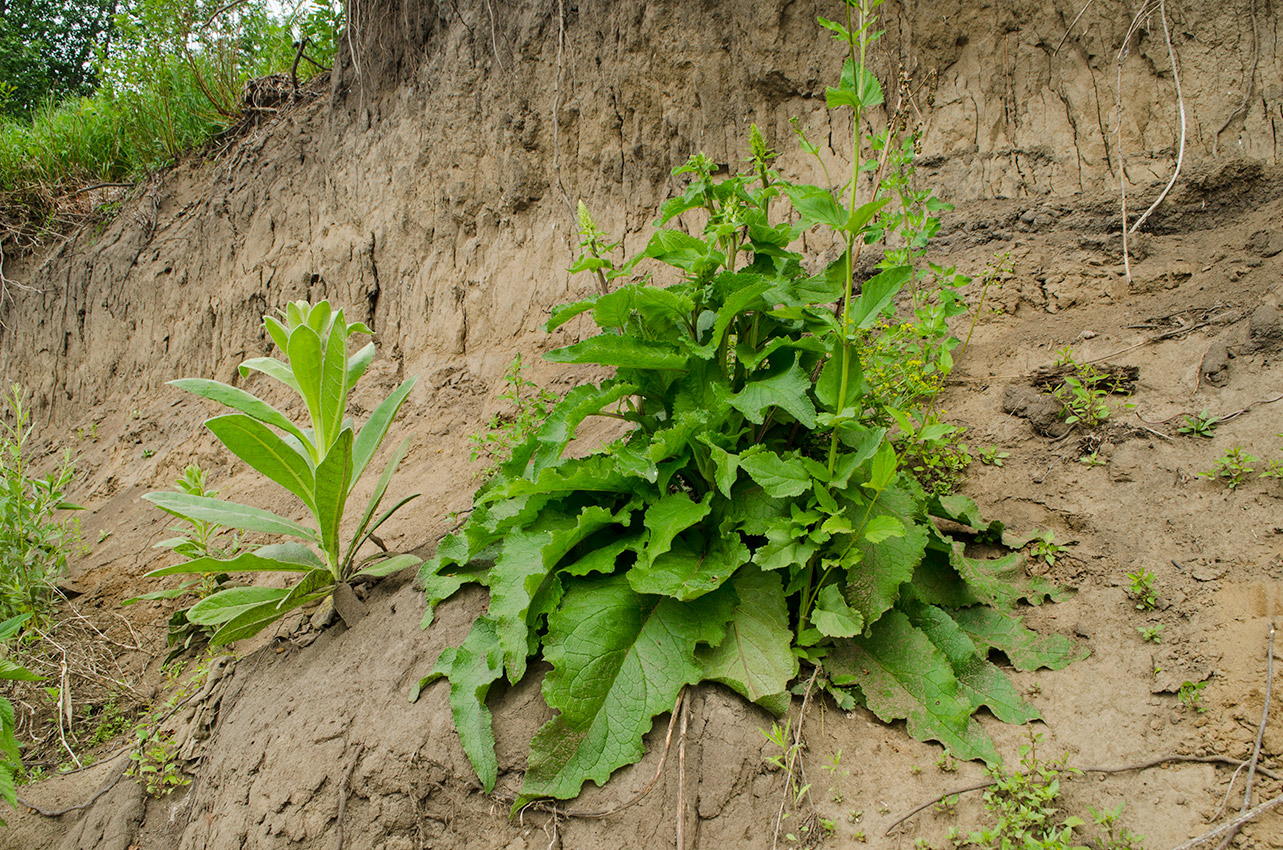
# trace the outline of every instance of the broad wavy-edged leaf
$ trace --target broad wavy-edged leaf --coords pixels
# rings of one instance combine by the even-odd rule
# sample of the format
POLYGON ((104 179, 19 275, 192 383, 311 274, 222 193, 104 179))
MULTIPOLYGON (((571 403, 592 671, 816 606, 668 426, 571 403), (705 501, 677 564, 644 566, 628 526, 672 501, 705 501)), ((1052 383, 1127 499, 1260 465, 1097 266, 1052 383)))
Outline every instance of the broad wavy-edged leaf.
POLYGON ((795 525, 790 519, 782 518, 768 524, 759 531, 768 541, 754 552, 753 561, 763 570, 778 570, 806 566, 820 547, 803 535, 799 535, 795 525))
POLYGON ((391 423, 417 381, 417 377, 413 376, 405 381, 375 408, 366 424, 362 427, 353 444, 353 467, 351 484, 356 485, 385 436, 391 423))
POLYGON ((238 587, 224 589, 201 600, 187 610, 187 620, 198 625, 209 626, 221 625, 247 610, 270 602, 274 604, 285 598, 290 590, 285 588, 250 587, 238 587))
POLYGON ((841 230, 847 221, 847 213, 828 190, 812 185, 786 185, 784 188, 794 207, 808 223, 822 223, 841 230))
POLYGON ((592 309, 596 303, 598 295, 588 299, 555 307, 551 310, 550 317, 545 325, 545 331, 550 333, 566 323, 571 319, 592 309))
POLYGON ((628 572, 628 579, 634 590, 640 593, 664 595, 686 601, 692 600, 718 589, 735 573, 738 568, 749 561, 751 554, 736 530, 730 528, 712 536, 711 540, 694 542, 687 536, 679 536, 672 544, 669 550, 647 562, 640 560, 628 572))
POLYGON ((861 295, 853 301, 848 318, 861 329, 868 329, 876 323, 883 310, 889 306, 908 280, 913 268, 909 266, 896 266, 883 271, 863 283, 861 289, 861 295))
POLYGON ((246 391, 218 381, 203 379, 176 379, 167 384, 214 401, 242 412, 261 422, 279 428, 302 441, 304 435, 286 416, 274 407, 246 391))
POLYGON ((811 488, 811 477, 804 464, 796 457, 782 458, 773 451, 766 450, 758 452, 744 454, 739 457, 739 466, 747 472, 763 489, 769 496, 777 498, 790 498, 795 497, 811 488))
POLYGON ((861 613, 848 605, 837 585, 830 584, 820 589, 810 621, 820 633, 828 637, 843 638, 853 637, 861 633, 864 627, 865 621, 861 613))
POLYGON ((709 256, 711 252, 709 247, 703 240, 680 231, 674 230, 663 229, 655 231, 643 252, 643 256, 653 258, 672 266, 691 272, 695 265, 709 256))
POLYGON ((502 675, 503 667, 493 622, 483 615, 477 619, 461 646, 444 650, 439 657, 433 671, 420 682, 411 698, 413 700, 424 686, 443 676, 450 680, 450 701, 455 726, 463 748, 487 793, 492 790, 497 777, 497 763, 491 713, 485 703, 490 687, 502 675))
POLYGON ((322 454, 328 450, 332 436, 329 432, 321 403, 322 359, 322 342, 316 331, 305 324, 293 329, 290 336, 288 353, 290 370, 309 411, 318 449, 322 454))
POLYGON ((272 430, 261 422, 245 414, 230 414, 206 420, 205 425, 223 445, 251 467, 296 496, 310 509, 315 510, 314 496, 315 479, 310 457, 301 456, 272 430))
POLYGON ((938 740, 956 756, 965 760, 980 759, 994 765, 1000 760, 992 742, 971 716, 972 709, 959 684, 947 657, 899 610, 891 610, 874 623, 868 638, 856 638, 838 643, 825 658, 825 668, 834 683, 841 686, 858 685, 870 711, 886 722, 905 719, 910 734, 919 740, 938 740))
POLYGON ((715 648, 702 647, 696 652, 703 669, 703 678, 725 684, 752 702, 765 704, 774 710, 779 696, 786 693, 790 681, 797 675, 798 661, 792 650, 792 635, 782 582, 778 574, 747 567, 736 573, 730 584, 738 599, 724 638, 715 648))
POLYGON ((603 453, 580 459, 574 459, 543 470, 532 479, 521 478, 511 480, 478 498, 478 502, 485 504, 511 500, 524 495, 556 495, 579 491, 602 492, 632 492, 637 486, 636 479, 619 471, 613 458, 603 453))
POLYGON ((271 377, 302 395, 302 390, 296 378, 290 368, 285 363, 270 357, 258 357, 244 361, 239 368, 240 374, 244 377, 248 375, 250 371, 258 371, 271 377))
POLYGON ((499 555, 490 571, 489 585, 491 590, 489 616, 493 621, 509 682, 517 683, 524 676, 529 649, 527 616, 533 597, 554 566, 545 562, 544 547, 551 541, 551 531, 515 531, 505 537, 499 555))
MULTIPOLYGON (((852 550, 860 555, 848 571, 844 595, 850 605, 864 616, 866 624, 872 624, 894 605, 899 596, 901 585, 912 580, 917 565, 922 561, 928 540, 927 533, 920 524, 911 522, 900 537, 889 537, 878 542, 863 537, 857 540, 852 550)), ((893 485, 882 492, 872 510, 872 516, 912 517, 915 506, 912 495, 893 485)))
POLYGON ((31 681, 41 681, 43 677, 17 664, 9 659, 0 658, 0 679, 8 680, 31 681))
POLYGON ((968 588, 985 603, 1005 611, 1011 611, 1021 599, 1037 606, 1048 599, 1056 601, 1066 598, 1071 594, 1040 577, 1027 575, 1025 568, 1025 558, 1021 553, 1015 552, 993 559, 972 558, 965 555, 965 545, 961 542, 952 542, 950 554, 950 563, 966 583, 968 588))
POLYGON ((642 284, 629 284, 609 293, 599 296, 593 309, 593 319, 599 327, 624 329, 632 315, 639 314, 648 325, 656 324, 673 328, 678 322, 684 321, 695 307, 690 298, 668 289, 642 284))
POLYGON ((305 546, 295 543, 284 543, 265 546, 253 552, 243 552, 230 559, 200 558, 153 570, 145 575, 149 578, 178 574, 206 574, 252 572, 306 572, 324 565, 312 551, 305 546))
POLYGON ((549 616, 544 655, 553 667, 544 679, 543 692, 548 705, 560 713, 534 736, 522 796, 527 799, 546 797, 566 799, 576 796, 587 779, 602 785, 617 768, 636 762, 644 753, 643 739, 656 715, 672 709, 679 689, 700 680, 702 669, 694 657, 697 643, 713 645, 721 641, 733 608, 729 595, 711 594, 693 603, 637 595, 623 576, 573 584, 565 595, 560 610, 549 616))
POLYGON ((695 502, 684 491, 665 496, 647 508, 644 517, 644 524, 649 533, 638 564, 648 564, 669 550, 673 541, 680 532, 698 523, 708 516, 711 509, 711 499, 695 502))
POLYGON ((1002 652, 1017 670, 1031 671, 1043 668, 1058 670, 1091 654, 1085 647, 1079 647, 1066 637, 1056 634, 1043 636, 1025 627, 1020 620, 984 606, 975 606, 951 612, 951 616, 962 630, 981 646, 994 648, 1002 652))
POLYGON ((755 280, 735 290, 717 311, 717 316, 708 340, 696 348, 696 353, 706 359, 712 357, 719 347, 726 332, 733 321, 751 307, 757 309, 768 307, 762 297, 765 292, 771 288, 771 283, 760 276, 730 273, 722 273, 717 280, 723 279, 729 276, 736 278, 749 278, 755 280))
POLYGON ((156 492, 147 494, 142 497, 168 513, 185 519, 215 523, 234 529, 295 537, 319 543, 316 532, 297 523, 266 510, 209 497, 194 496, 176 492, 156 492))
POLYGON ((701 435, 698 439, 707 446, 715 468, 714 481, 719 491, 727 498, 731 498, 731 492, 738 476, 739 464, 739 456, 726 451, 715 443, 706 435, 701 435))
POLYGON ((607 381, 600 386, 588 384, 574 388, 556 405, 537 432, 538 447, 533 456, 532 474, 536 474, 557 462, 566 446, 574 437, 576 430, 586 417, 600 412, 606 407, 638 392, 639 385, 627 382, 607 381))
POLYGON ((340 544, 339 539, 340 529, 352 477, 353 465, 353 435, 350 428, 344 428, 331 446, 325 458, 316 467, 316 517, 321 534, 321 547, 332 558, 331 562, 336 564, 340 544))
POLYGON ((949 546, 951 542, 931 526, 929 530, 929 542, 923 559, 914 571, 913 582, 916 595, 924 601, 952 610, 979 604, 980 600, 970 589, 949 563, 949 546), (943 547, 937 538, 946 540, 943 547))
POLYGON ((761 378, 748 382, 741 391, 731 398, 730 403, 753 423, 760 424, 764 421, 766 409, 774 406, 785 410, 808 429, 815 427, 815 408, 808 395, 811 385, 810 378, 800 366, 796 354, 787 367, 776 371, 768 377, 761 378))
POLYGON ((552 362, 574 364, 596 364, 647 370, 684 370, 687 365, 687 358, 676 346, 613 333, 603 333, 566 347, 553 350, 544 355, 544 359, 552 362))
POLYGON ((986 705, 1000 720, 1008 723, 1025 724, 1041 717, 1036 708, 1024 700, 1008 676, 995 665, 988 661, 984 654, 951 616, 939 607, 919 603, 909 605, 906 611, 914 625, 923 631, 935 646, 943 652, 949 661, 959 682, 960 691, 970 704, 973 712, 986 705))
MULTIPOLYGON (((475 583, 486 585, 489 580, 488 565, 460 565, 450 558, 443 558, 442 549, 446 541, 438 548, 437 556, 424 562, 421 566, 416 578, 417 583, 423 587, 425 596, 426 609, 421 621, 421 628, 425 629, 431 625, 437 605, 455 594, 464 584, 475 583)), ((454 540, 462 540, 461 536, 453 535, 454 540)))

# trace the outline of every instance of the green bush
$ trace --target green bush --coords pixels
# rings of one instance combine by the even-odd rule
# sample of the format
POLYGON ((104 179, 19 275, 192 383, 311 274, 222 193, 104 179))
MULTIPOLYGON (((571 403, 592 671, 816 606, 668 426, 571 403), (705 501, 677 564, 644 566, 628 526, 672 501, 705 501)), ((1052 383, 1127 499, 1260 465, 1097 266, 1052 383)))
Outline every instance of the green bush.
MULTIPOLYGON (((994 746, 972 715, 984 705, 1005 722, 1023 723, 1039 716, 987 656, 997 647, 1020 669, 1061 666, 1080 656, 1065 638, 1035 636, 1012 615, 1019 600, 1040 603, 1057 591, 1025 573, 1019 552, 990 560, 967 556, 963 541, 938 529, 935 517, 1001 536, 966 497, 929 494, 903 467, 895 442, 944 437, 930 410, 939 375, 952 365, 947 318, 961 311, 961 276, 941 268, 923 276, 915 266, 930 224, 906 220, 902 205, 926 206, 878 173, 878 158, 855 158, 848 182, 837 189, 788 182, 771 168, 773 153, 753 127, 748 170, 716 179, 714 164, 699 154, 674 173, 691 175, 684 194, 662 205, 657 229, 640 255, 619 264, 604 254, 605 235, 581 212, 582 254, 571 270, 600 273, 599 282, 632 279, 644 260, 665 264, 680 282, 659 288, 645 277, 551 312, 549 332, 583 315, 600 333, 546 355, 552 362, 615 366, 615 378, 572 390, 478 492, 468 520, 422 569, 430 623, 434 606, 469 582, 488 587, 490 604, 460 647, 447 649, 417 688, 447 677, 456 729, 485 789, 493 788, 498 768, 486 696, 501 676, 515 684, 526 676, 533 655, 550 663, 542 694, 557 715, 534 736, 519 803, 541 797, 568 798, 642 756, 644 736, 686 685, 716 680, 775 713, 789 706, 801 662, 824 669, 816 680, 845 708, 862 703, 884 720, 905 719, 912 736, 940 741, 957 757, 997 762, 994 746), (611 416, 632 424, 627 436, 583 458, 562 455, 589 416, 611 416), (811 274, 794 244, 813 227, 828 228, 846 249, 829 267, 811 274), (881 241, 893 248, 877 275, 857 282, 854 261, 863 244, 881 241), (874 365, 917 350, 916 390, 874 365), (695 234, 663 225, 690 211, 695 234), (787 198, 795 217, 772 218, 773 202, 787 198), (885 212, 899 198, 900 214, 885 212)), ((860 118, 882 102, 881 86, 864 64, 877 0, 850 3, 846 25, 821 20, 849 50, 839 86, 827 90, 829 107, 849 109, 855 150, 902 149, 891 128, 860 144, 860 118)))
MULTIPOLYGON (((11 703, 5 697, 0 697, 0 797, 13 807, 17 806, 16 791, 16 781, 22 770, 21 754, 15 735, 15 714, 11 703)), ((0 655, 0 680, 38 681, 42 678, 5 657, 0 655)), ((0 653, 10 640, 14 638, 23 624, 30 618, 31 614, 23 614, 0 623, 0 653)), ((6 823, 0 817, 0 827, 6 823)))
POLYGON ((78 523, 64 513, 81 508, 65 500, 65 492, 75 476, 75 461, 69 449, 61 454, 55 468, 42 477, 36 477, 31 470, 28 443, 32 432, 20 385, 14 383, 5 399, 8 414, 0 423, 0 618, 7 620, 25 614, 39 617, 47 613, 58 595, 53 583, 64 574, 69 556, 74 552, 80 540, 78 523))
POLYGON ((341 534, 348 499, 375 454, 416 379, 407 379, 371 413, 368 422, 358 430, 346 413, 348 395, 375 356, 373 342, 350 355, 347 344, 354 335, 372 333, 363 323, 347 323, 342 310, 333 313, 327 300, 313 306, 301 301, 289 304, 279 320, 267 315, 263 321, 273 341, 287 356, 287 363, 268 357, 250 359, 240 366, 243 377, 253 371, 266 374, 300 396, 310 417, 310 428, 297 425, 270 404, 243 390, 213 380, 184 378, 170 383, 238 411, 211 418, 204 424, 224 446, 249 466, 299 499, 313 517, 309 527, 269 511, 190 492, 154 492, 143 497, 163 510, 198 527, 201 523, 304 541, 268 544, 225 559, 189 550, 200 557, 148 573, 152 577, 180 574, 212 575, 251 572, 281 572, 299 576, 289 588, 227 587, 211 594, 186 611, 189 623, 216 629, 209 642, 216 646, 255 634, 294 609, 321 601, 354 579, 379 577, 421 563, 416 556, 383 552, 358 560, 358 551, 387 519, 416 496, 405 497, 382 513, 378 513, 394 471, 409 447, 409 437, 394 450, 346 547, 341 534))

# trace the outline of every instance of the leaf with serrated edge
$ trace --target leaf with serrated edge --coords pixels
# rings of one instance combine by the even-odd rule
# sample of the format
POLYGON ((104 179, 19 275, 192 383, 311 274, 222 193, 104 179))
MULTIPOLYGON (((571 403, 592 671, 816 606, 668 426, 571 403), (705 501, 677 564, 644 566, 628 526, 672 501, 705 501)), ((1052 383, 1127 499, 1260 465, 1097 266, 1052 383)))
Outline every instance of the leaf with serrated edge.
MULTIPOLYGON (((856 541, 851 554, 858 553, 858 560, 848 572, 848 581, 844 595, 850 605, 863 615, 866 623, 873 623, 899 599, 899 587, 912 579, 915 569, 923 557, 928 538, 925 530, 917 523, 906 528, 902 536, 886 538, 876 543, 864 537, 856 541)), ((912 497, 906 492, 894 486, 882 492, 873 510, 874 515, 899 516, 911 515, 914 506, 912 497)))
POLYGON ((906 610, 911 620, 948 659, 959 682, 960 692, 969 702, 973 712, 983 706, 989 707, 995 716, 1006 723, 1023 724, 1041 718, 1036 708, 1023 699, 1009 677, 984 657, 970 638, 950 615, 941 608, 920 603, 911 603, 906 610))
POLYGON ((471 631, 460 647, 448 649, 441 655, 431 676, 445 674, 450 680, 450 701, 455 726, 463 748, 487 793, 492 790, 497 776, 497 763, 491 713, 485 703, 491 685, 501 677, 503 668, 494 625, 490 618, 482 616, 476 620, 471 631))
POLYGON ((553 350, 543 357, 550 362, 577 364, 596 364, 639 369, 664 370, 685 370, 687 359, 675 346, 612 333, 604 333, 584 340, 573 345, 553 350))
POLYGON ((711 593, 694 603, 636 595, 622 575, 599 580, 577 582, 567 591, 560 610, 549 616, 544 656, 552 665, 542 688, 548 705, 561 713, 535 734, 521 797, 567 799, 576 796, 587 779, 602 785, 617 768, 636 762, 644 753, 643 739, 656 715, 672 709, 679 689, 700 680, 703 671, 695 658, 696 643, 717 644, 722 638, 733 607, 729 595, 711 593))
POLYGON ((807 428, 815 428, 815 408, 808 395, 812 385, 808 374, 798 365, 796 354, 788 367, 767 377, 751 381, 729 402, 753 423, 760 424, 764 421, 766 408, 776 406, 786 411, 807 428))
POLYGON ((660 594, 687 601, 697 598, 718 588, 742 565, 749 561, 750 553, 735 530, 729 529, 715 536, 705 551, 703 546, 694 546, 683 537, 676 538, 671 549, 648 563, 638 562, 628 573, 630 584, 636 592, 660 594))
POLYGON ((1072 594, 1056 587, 1041 577, 1028 575, 1024 568, 1025 564, 1024 556, 1017 552, 993 559, 972 558, 965 555, 963 542, 952 542, 950 556, 950 564, 962 578, 969 589, 984 602, 1000 610, 1011 611, 1022 598, 1037 606, 1049 598, 1056 602, 1072 594))
POLYGON ((679 533, 704 519, 710 512, 710 500, 695 502, 686 494, 681 492, 665 496, 645 510, 644 525, 650 531, 647 541, 639 559, 639 563, 650 564, 659 556, 668 551, 674 539, 679 533))
POLYGON ((739 456, 739 464, 763 489, 769 496, 777 498, 793 498, 811 488, 811 477, 804 464, 795 457, 782 458, 774 452, 768 450, 739 456))
POLYGON ((820 633, 829 637, 850 638, 860 633, 865 625, 861 613, 848 606, 838 586, 830 584, 820 589, 814 610, 811 614, 811 621, 820 633))
POLYGON ((1043 668, 1058 670, 1091 654, 1086 648, 1076 647, 1072 641, 1061 635, 1042 636, 1024 626, 1018 619, 983 606, 975 606, 951 612, 953 618, 962 630, 981 646, 992 647, 1002 652, 1017 670, 1031 671, 1043 668))
POLYGON ((867 707, 883 721, 906 720, 909 733, 919 740, 938 740, 956 756, 965 760, 981 759, 990 764, 998 763, 999 758, 992 742, 971 716, 971 708, 965 696, 959 692, 958 682, 946 657, 901 611, 892 610, 874 624, 869 637, 840 642, 825 658, 825 667, 835 684, 842 686, 857 685, 863 693, 867 707))
POLYGON ((730 584, 738 599, 725 637, 716 648, 701 648, 696 654, 704 669, 703 678, 725 684, 752 702, 775 704, 774 698, 786 692, 789 682, 797 675, 798 661, 791 649, 792 634, 781 579, 777 573, 766 573, 754 568, 738 570, 730 584))

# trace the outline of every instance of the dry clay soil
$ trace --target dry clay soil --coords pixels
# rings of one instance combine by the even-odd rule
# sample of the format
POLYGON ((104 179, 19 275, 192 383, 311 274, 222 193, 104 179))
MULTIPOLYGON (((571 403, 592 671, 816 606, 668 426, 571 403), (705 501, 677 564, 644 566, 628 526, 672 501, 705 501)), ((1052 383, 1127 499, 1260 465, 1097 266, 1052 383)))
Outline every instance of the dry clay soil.
MULTIPOLYGON (((361 416, 407 374, 421 379, 395 429, 415 441, 391 494, 424 493, 384 535, 389 546, 428 555, 477 485, 466 438, 497 410, 504 365, 522 351, 535 378, 559 392, 593 376, 538 362, 537 354, 589 332, 577 323, 550 339, 537 329, 548 307, 593 288, 568 274, 571 221, 562 192, 597 200, 602 222, 639 248, 656 204, 675 188, 665 171, 701 144, 730 159, 720 119, 759 120, 785 149, 788 113, 824 122, 817 66, 835 49, 809 32, 816 6, 773 15, 747 3, 723 3, 705 14, 762 21, 754 31, 719 25, 674 46, 669 24, 622 4, 593 21, 520 3, 490 24, 484 6, 438 15, 413 5, 381 22, 380 38, 421 38, 423 49, 366 55, 363 83, 346 55, 328 92, 254 128, 217 158, 192 160, 159 177, 112 222, 5 265, 5 276, 41 286, 6 308, 4 374, 31 387, 42 448, 72 447, 82 458, 76 492, 89 551, 74 560, 67 582, 75 611, 101 632, 94 669, 133 688, 119 699, 137 707, 175 692, 159 668, 171 602, 119 603, 158 586, 141 575, 168 561, 151 548, 168 524, 138 496, 168 486, 187 463, 200 462, 226 498, 285 509, 199 427, 210 407, 162 385, 178 375, 232 376, 236 362, 268 351, 258 317, 294 297, 332 298, 375 326, 381 355, 353 399, 361 416), (726 39, 747 58, 745 87, 702 40, 726 39), (661 47, 677 54, 678 83, 654 69, 661 47)), ((1176 188, 1131 245, 1127 278, 1107 129, 1088 131, 1073 97, 1091 88, 1069 71, 1047 83, 1013 57, 995 83, 984 73, 1000 56, 1049 53, 1077 9, 1038 13, 1010 2, 930 26, 934 14, 888 3, 890 56, 918 49, 939 80, 920 175, 957 203, 933 246, 934 257, 976 273, 996 251, 1013 261, 990 295, 940 402, 972 448, 1007 452, 1001 466, 973 463, 961 490, 1014 530, 1050 529, 1065 548, 1051 565, 1031 559, 1029 568, 1077 590, 1069 600, 1025 611, 1031 628, 1070 635, 1092 654, 1061 671, 1011 674, 1042 714, 1040 752, 1082 768, 1132 766, 1166 754, 1247 757, 1265 706, 1268 632, 1283 615, 1283 480, 1260 477, 1268 459, 1283 461, 1283 174, 1272 129, 1280 84, 1275 5, 1179 10, 1177 33, 1228 26, 1238 40, 1176 42, 1208 78, 1186 82, 1192 139, 1176 188), (1069 431, 1040 409, 1030 381, 1068 346, 1077 360, 1137 367, 1134 393, 1112 397, 1106 425, 1069 431), (1256 45, 1257 98, 1229 133, 1214 133, 1233 106, 1211 89, 1240 91, 1256 45), (1261 460, 1237 489, 1199 475, 1238 446, 1261 460), (1178 434, 1183 415, 1207 410, 1222 420, 1210 439, 1178 434), (1158 609, 1138 611, 1126 575, 1153 573, 1158 609), (1184 682, 1205 682, 1201 713, 1177 701, 1184 682), (1047 89, 1069 106, 1048 118, 1047 89), (1138 629, 1161 626, 1161 643, 1144 642, 1138 629)), ((458 644, 486 600, 481 592, 460 594, 422 631, 423 595, 403 576, 370 589, 363 620, 318 631, 295 618, 211 665, 210 684, 169 719, 192 782, 156 800, 127 778, 88 806, 55 818, 20 809, 0 837, 6 848, 331 848, 417 848, 672 847, 680 818, 688 847, 769 847, 784 784, 763 733, 775 719, 716 685, 691 692, 680 771, 677 740, 648 796, 606 818, 508 816, 531 735, 548 718, 535 675, 519 687, 491 692, 501 776, 494 796, 483 795, 454 735, 444 683, 411 704, 406 695, 444 647, 458 644)), ((838 824, 825 846, 909 847, 985 823, 978 794, 963 795, 952 813, 929 808, 886 837, 887 826, 919 802, 983 778, 980 766, 938 767, 939 749, 871 716, 814 699, 805 713, 805 766, 818 814, 838 824)), ((1123 819, 1154 850, 1204 832, 1219 810, 1234 768, 1180 760, 1064 782, 1066 812, 1127 803, 1123 819)), ((1128 189, 1148 204, 1173 170, 1178 134, 1159 20, 1151 17, 1138 75, 1158 94, 1139 96, 1124 137, 1145 171, 1128 189)), ((1104 4, 1070 42, 1108 101, 1114 50, 1130 17, 1120 4, 1104 4)), ((569 805, 580 813, 616 809, 652 783, 663 751, 668 716, 657 718, 645 759, 569 805)), ((20 788, 25 800, 49 811, 85 803, 119 774, 120 758, 20 788)), ((1283 709, 1273 708, 1265 725, 1255 800, 1283 791, 1283 709)), ((1236 846, 1283 848, 1283 814, 1271 812, 1244 828, 1236 846)), ((28 734, 47 741, 36 759, 61 760, 49 710, 29 694, 28 734)), ((1031 731, 980 718, 1010 765, 1031 731)), ((72 678, 71 691, 101 709, 108 692, 72 678)), ((786 155, 780 170, 817 180, 801 157, 786 155)), ((812 245, 817 265, 833 247, 812 245)))

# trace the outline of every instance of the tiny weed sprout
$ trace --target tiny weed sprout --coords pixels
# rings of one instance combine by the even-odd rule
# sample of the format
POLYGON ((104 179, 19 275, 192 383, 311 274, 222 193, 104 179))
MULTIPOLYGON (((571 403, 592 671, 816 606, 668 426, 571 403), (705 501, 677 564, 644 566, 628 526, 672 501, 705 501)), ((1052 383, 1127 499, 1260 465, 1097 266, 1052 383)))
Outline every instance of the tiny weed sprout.
POLYGON ((1205 407, 1198 415, 1184 414, 1183 423, 1177 429, 1179 433, 1189 436, 1198 436, 1206 438, 1213 437, 1220 420, 1205 407))
POLYGON ((954 794, 944 796, 935 806, 936 810, 941 813, 950 815, 955 813, 959 795, 954 794))
POLYGON ((1158 598, 1154 588, 1154 574, 1148 570, 1142 569, 1137 572, 1126 574, 1131 583, 1129 593, 1134 601, 1136 610, 1151 611, 1157 608, 1158 598))
POLYGON ((937 759, 936 764, 939 770, 950 773, 957 771, 957 764, 951 753, 946 748, 937 759))
POLYGON ((1088 454, 1078 458, 1078 462, 1084 465, 1093 467, 1098 466, 1102 466, 1107 464, 1107 460, 1100 457, 1098 451, 1093 451, 1088 454))
POLYGON ((1143 641, 1158 644, 1162 643, 1162 633, 1165 628, 1163 624, 1153 624, 1153 625, 1137 627, 1137 630, 1143 641))
POLYGON ((997 446, 993 445, 985 449, 981 450, 978 457, 982 464, 1000 467, 1004 466, 1004 461, 1010 457, 1010 453, 1003 451, 999 451, 997 446))
POLYGON ((146 795, 157 798, 166 796, 178 788, 191 783, 191 777, 184 772, 178 760, 178 745, 171 734, 163 735, 156 729, 140 730, 137 746, 130 754, 131 764, 126 771, 126 775, 138 777, 146 795))
POLYGON ((492 416, 485 429, 469 436, 472 461, 485 460, 485 473, 491 472, 495 466, 508 460, 514 447, 526 441, 543 423, 558 399, 556 395, 524 377, 521 354, 517 354, 505 373, 505 389, 500 398, 512 405, 511 412, 492 416))
POLYGON ((1075 355, 1072 346, 1064 346, 1056 351, 1055 367, 1065 366, 1076 365, 1075 355))
POLYGON ((176 543, 174 551, 198 557, 150 573, 151 578, 183 573, 204 576, 262 571, 296 574, 299 580, 285 588, 224 586, 186 611, 188 622, 216 629, 209 641, 215 646, 253 635, 297 608, 331 599, 354 580, 380 577, 421 563, 414 555, 393 555, 382 551, 360 559, 357 554, 381 525, 415 496, 405 497, 384 512, 378 513, 392 477, 409 446, 408 438, 393 451, 346 547, 339 535, 348 499, 369 465, 416 379, 410 377, 376 407, 360 430, 346 415, 348 394, 375 357, 373 342, 349 354, 349 339, 372 333, 363 323, 348 323, 342 310, 332 311, 327 300, 315 305, 300 301, 288 304, 279 319, 267 315, 263 321, 272 340, 287 357, 287 363, 268 357, 252 358, 240 366, 242 376, 260 371, 299 395, 310 417, 310 427, 300 427, 273 406, 244 390, 209 379, 182 379, 170 383, 237 411, 206 420, 205 425, 223 445, 245 463, 301 501, 314 519, 310 527, 266 510, 188 492, 155 492, 144 497, 161 509, 199 528, 201 523, 295 539, 302 542, 271 543, 224 560, 176 543))
POLYGON ((1125 803, 1120 803, 1112 809, 1097 810, 1089 805, 1088 810, 1098 829, 1103 830, 1103 834, 1098 837, 1097 844, 1100 850, 1144 850, 1143 846, 1144 836, 1134 833, 1126 827, 1120 826, 1117 822, 1123 811, 1125 803))
POLYGON ((1202 703, 1202 694, 1206 685, 1205 681, 1196 682, 1184 681, 1178 688, 1178 700, 1187 709, 1200 713, 1206 712, 1206 708, 1202 703))
MULTIPOLYGON (((975 558, 935 521, 944 519, 1000 539, 1003 530, 953 489, 972 456, 935 404, 959 343, 947 321, 967 312, 968 277, 924 257, 946 205, 912 182, 918 140, 896 113, 885 128, 863 131, 886 100, 866 56, 878 36, 875 0, 851 0, 841 21, 821 20, 847 55, 827 102, 850 132, 855 155, 841 183, 793 184, 774 169, 774 153, 758 128, 750 127, 748 166, 730 174, 700 153, 673 171, 687 185, 660 208, 656 228, 639 254, 627 259, 581 204, 578 211, 581 242, 573 270, 593 275, 589 296, 551 311, 549 333, 582 316, 600 331, 544 355, 553 363, 615 367, 611 378, 571 389, 510 450, 478 492, 464 526, 444 539, 420 572, 429 627, 436 606, 468 584, 484 585, 490 602, 460 646, 447 647, 410 695, 444 679, 461 744, 486 792, 493 790, 499 771, 487 694, 502 677, 515 686, 540 659, 548 666, 541 691, 552 717, 533 737, 516 807, 541 798, 569 799, 642 757, 646 733, 688 686, 715 680, 779 717, 812 682, 846 711, 862 704, 886 721, 909 718, 912 735, 945 744, 957 759, 997 762, 996 747, 973 715, 986 705, 1004 722, 1025 723, 1039 716, 987 655, 997 647, 1021 670, 1063 666, 1083 656, 1065 637, 1035 635, 1014 615, 1019 603, 1060 598, 1061 590, 1021 570, 1020 551, 975 558), (583 422, 600 415, 626 423, 624 436, 590 454, 566 455, 583 422), (809 270, 802 237, 816 229, 838 246, 838 257, 816 273, 809 270), (870 275, 861 272, 860 253, 873 244, 883 256, 870 275), (642 264, 666 266, 658 286, 642 264), (802 666, 823 667, 824 677, 806 677, 802 666)), ((807 794, 792 771, 796 746, 786 721, 768 731, 771 764, 785 771, 787 800, 807 794)), ((793 125, 802 152, 830 167, 798 122, 793 125)))
POLYGON ((1030 548, 1030 557, 1035 561, 1041 560, 1049 567, 1055 566, 1058 557, 1068 549, 1067 545, 1056 544, 1054 532, 1050 530, 1046 530, 1035 537, 1030 548))
POLYGON ((1283 461, 1272 459, 1267 462, 1266 469, 1260 473, 1262 478, 1272 478, 1276 479, 1283 478, 1283 461))
POLYGON ((1199 476, 1215 480, 1222 479, 1231 490, 1236 489, 1255 469, 1249 465, 1260 461, 1257 457, 1246 453, 1241 446, 1234 446, 1226 451, 1224 455, 1215 462, 1212 470, 1198 474, 1199 476))

